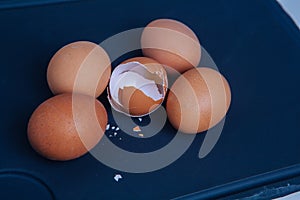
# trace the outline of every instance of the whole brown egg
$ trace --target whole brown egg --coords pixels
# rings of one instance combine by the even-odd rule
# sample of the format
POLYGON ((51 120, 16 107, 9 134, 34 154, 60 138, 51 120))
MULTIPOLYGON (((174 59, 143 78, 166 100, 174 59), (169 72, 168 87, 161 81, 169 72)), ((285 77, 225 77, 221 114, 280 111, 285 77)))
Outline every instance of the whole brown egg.
POLYGON ((86 95, 76 94, 62 94, 53 97, 47 100, 40 105, 38 107, 33 113, 28 124, 28 138, 31 145, 38 153, 51 160, 70 160, 81 156, 86 153, 97 144, 102 137, 104 133, 107 122, 107 114, 103 105, 92 97, 86 95))
POLYGON ((74 92, 88 95, 97 97, 103 92, 107 85, 110 77, 111 71, 111 65, 109 57, 103 48, 96 44, 88 41, 79 41, 68 44, 57 51, 50 61, 47 71, 47 78, 48 84, 53 94, 70 93, 74 92))
POLYGON ((201 56, 201 48, 200 43, 196 35, 189 27, 182 23, 176 20, 170 19, 158 19, 149 23, 144 29, 141 38, 141 45, 144 56, 146 56, 155 59, 166 67, 168 72, 172 72, 172 70, 176 70, 177 72, 182 73, 187 70, 197 66, 199 64, 201 56))
POLYGON ((175 81, 170 90, 167 100, 166 107, 168 118, 173 127, 185 133, 197 133, 205 131, 214 126, 224 118, 229 108, 231 100, 231 93, 229 85, 225 78, 218 72, 212 69, 203 67, 199 68, 196 68, 189 70, 183 74, 175 81))

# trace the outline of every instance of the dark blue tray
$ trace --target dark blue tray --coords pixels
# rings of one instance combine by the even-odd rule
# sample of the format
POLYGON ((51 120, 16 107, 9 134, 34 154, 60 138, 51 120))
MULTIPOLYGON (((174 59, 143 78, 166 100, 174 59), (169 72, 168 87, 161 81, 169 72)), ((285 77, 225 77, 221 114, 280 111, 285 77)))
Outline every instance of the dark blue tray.
MULTIPOLYGON (((34 1, 30 2, 18 1, 4 1, 0 3, 1 72, 0 77, 1 98, 0 155, 0 200, 9 197, 31 199, 76 199, 169 199, 195 192, 190 198, 217 198, 300 174, 300 97, 299 86, 300 64, 300 32, 274 0, 263 0, 161 1, 88 1, 34 1), (232 94, 232 102, 221 137, 211 153, 203 159, 198 158, 199 148, 206 134, 199 134, 184 155, 174 163, 158 171, 139 174, 120 172, 105 166, 89 154, 69 162, 55 162, 44 159, 32 150, 27 140, 26 131, 28 119, 35 108, 46 99, 52 96, 46 81, 46 70, 48 62, 57 49, 70 42, 78 40, 89 40, 99 43, 108 37, 131 28, 142 27, 155 18, 174 18, 186 23, 197 33, 201 42, 231 84, 232 94), (124 178, 117 182, 112 178, 119 172, 124 178)), ((171 140, 170 134, 162 134, 151 139, 138 143, 128 138, 120 144, 130 149, 154 149, 171 140)), ((104 93, 100 98, 111 113, 104 93)))

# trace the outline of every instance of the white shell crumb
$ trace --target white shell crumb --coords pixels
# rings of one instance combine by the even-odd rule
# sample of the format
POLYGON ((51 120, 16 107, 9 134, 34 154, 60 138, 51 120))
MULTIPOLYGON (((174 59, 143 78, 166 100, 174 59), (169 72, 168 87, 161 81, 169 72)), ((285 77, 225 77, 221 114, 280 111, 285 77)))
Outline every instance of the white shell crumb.
POLYGON ((116 129, 115 128, 115 126, 112 126, 112 130, 116 129))
POLYGON ((138 118, 138 119, 141 123, 142 119, 142 118, 138 118))
POLYGON ((122 138, 119 138, 119 140, 122 140, 122 138))
POLYGON ((114 132, 114 136, 118 135, 117 134, 117 132, 114 132))
POLYGON ((119 126, 118 128, 117 126, 115 130, 117 131, 120 130, 119 126))
POLYGON ((109 137, 112 137, 112 135, 109 135, 109 137))
POLYGON ((122 177, 120 174, 116 174, 114 177, 114 179, 116 182, 120 181, 118 180, 123 178, 122 177))
POLYGON ((110 126, 110 124, 107 124, 106 126, 106 130, 109 130, 110 126))

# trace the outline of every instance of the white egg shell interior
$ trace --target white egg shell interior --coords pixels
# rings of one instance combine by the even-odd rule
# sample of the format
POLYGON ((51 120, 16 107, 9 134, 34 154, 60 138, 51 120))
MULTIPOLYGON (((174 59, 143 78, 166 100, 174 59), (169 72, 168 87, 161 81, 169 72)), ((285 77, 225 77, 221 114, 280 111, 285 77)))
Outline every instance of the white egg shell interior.
POLYGON ((112 107, 117 111, 125 114, 130 116, 128 108, 124 107, 119 100, 119 91, 127 87, 133 87, 140 90, 147 96, 151 98, 155 101, 157 101, 164 98, 166 94, 167 86, 168 81, 166 75, 163 71, 158 70, 153 72, 148 70, 146 66, 138 62, 129 62, 127 63, 118 65, 112 73, 108 89, 108 99, 112 107))

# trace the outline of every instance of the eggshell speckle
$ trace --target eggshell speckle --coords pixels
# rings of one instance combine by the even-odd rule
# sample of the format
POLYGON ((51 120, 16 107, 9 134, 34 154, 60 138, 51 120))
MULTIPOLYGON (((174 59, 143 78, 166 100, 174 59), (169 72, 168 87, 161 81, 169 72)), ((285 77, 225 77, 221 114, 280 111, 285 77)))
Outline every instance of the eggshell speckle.
POLYGON ((189 70, 180 76, 174 83, 171 88, 167 99, 166 108, 169 121, 176 129, 186 133, 196 133, 205 131, 214 126, 222 120, 229 108, 231 100, 231 94, 229 85, 225 78, 218 72, 212 69, 203 67, 201 68, 196 68, 189 70))
POLYGON ((70 160, 81 156, 86 153, 97 144, 104 134, 107 122, 107 114, 105 109, 101 103, 90 96, 76 94, 61 94, 51 98, 42 103, 33 113, 28 124, 28 138, 31 145, 38 153, 51 160, 70 160), (92 119, 94 115, 95 120, 92 119))
POLYGON ((47 80, 51 91, 55 94, 68 93, 72 93, 72 92, 84 94, 97 97, 103 92, 107 85, 110 77, 111 71, 111 65, 109 57, 103 48, 96 44, 91 42, 85 41, 77 41, 79 42, 74 42, 67 45, 58 50, 52 58, 48 66, 47 75, 47 80))

